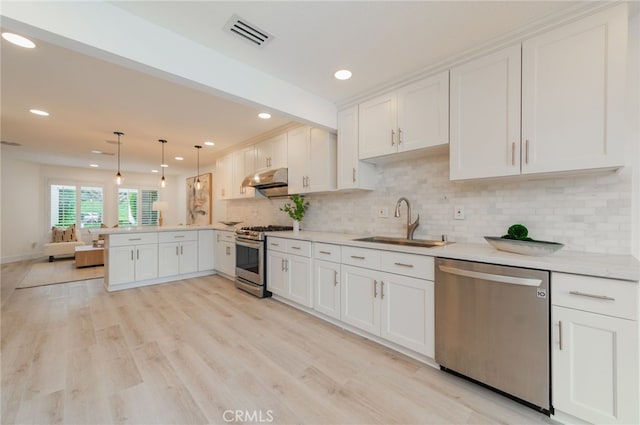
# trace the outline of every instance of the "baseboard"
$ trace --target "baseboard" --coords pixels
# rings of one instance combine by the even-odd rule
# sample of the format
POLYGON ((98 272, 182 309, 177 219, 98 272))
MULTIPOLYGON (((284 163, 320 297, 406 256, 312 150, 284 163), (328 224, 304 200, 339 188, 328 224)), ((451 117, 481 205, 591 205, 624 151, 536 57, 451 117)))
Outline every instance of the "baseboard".
POLYGON ((43 254, 41 253, 38 253, 34 254, 28 254, 3 257, 0 258, 0 264, 6 264, 15 262, 31 260, 40 258, 44 258, 43 254))

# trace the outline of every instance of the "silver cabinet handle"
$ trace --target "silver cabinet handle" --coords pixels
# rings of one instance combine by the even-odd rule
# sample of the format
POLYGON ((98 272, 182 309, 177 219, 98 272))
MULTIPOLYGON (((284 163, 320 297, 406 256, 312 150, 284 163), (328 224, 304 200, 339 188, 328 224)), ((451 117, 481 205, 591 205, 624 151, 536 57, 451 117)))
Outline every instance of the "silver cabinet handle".
POLYGON ((216 234, 217 238, 217 242, 220 242, 220 234, 216 234))
POLYGON ((186 236, 184 235, 174 235, 174 238, 183 238, 186 236))
POLYGON ((354 167, 352 170, 352 179, 355 184, 356 181, 356 170, 354 167))
POLYGON ((179 254, 178 250, 178 246, 176 246, 176 254, 174 255, 178 256, 179 254))
POLYGON ((512 276, 500 275, 479 272, 447 266, 439 265, 440 270, 446 273, 467 277, 480 279, 492 282, 506 283, 518 285, 539 287, 542 282, 540 279, 522 278, 512 276))
POLYGON ((279 246, 279 244, 277 243, 273 243, 272 241, 271 245, 274 246, 279 246))
POLYGON ((285 259, 285 271, 287 271, 288 273, 289 269, 289 260, 287 259, 285 259))
POLYGON ((515 166, 515 142, 512 143, 511 158, 512 166, 515 166))
POLYGON ((143 239, 139 238, 130 238, 127 240, 132 241, 139 241, 143 239))
POLYGON ((292 246, 291 248, 297 250, 301 250, 301 247, 296 246, 292 246))
POLYGON ((327 251, 319 251, 320 254, 331 255, 331 252, 327 251))
POLYGON ((394 139, 395 133, 394 129, 391 129, 391 145, 394 146, 395 146, 395 142, 394 139))
POLYGON ((338 285, 338 272, 334 270, 334 287, 338 285))
POLYGON ((139 260, 139 249, 136 249, 136 259, 139 260))
POLYGON ((410 268, 413 268, 414 266, 415 265, 402 263, 398 262, 393 263, 398 266, 410 268))
POLYGON ((615 298, 610 297, 605 295, 599 295, 586 293, 578 291, 570 291, 569 293, 572 295, 582 296, 592 298, 603 300, 611 301, 615 301, 615 298))
POLYGON ((398 128, 398 144, 399 146, 402 142, 402 132, 401 128, 398 128))
POLYGON ((384 299, 384 283, 385 282, 381 281, 381 300, 384 299))
POLYGON ((529 162, 529 141, 527 138, 525 141, 525 163, 528 164, 529 162))
POLYGON ((562 350, 562 321, 560 321, 558 322, 559 326, 559 350, 562 350))
POLYGON ((131 261, 135 260, 134 259, 134 251, 132 248, 131 253, 131 261))
POLYGON ((374 280, 374 298, 377 298, 377 280, 374 280))
POLYGON ((285 270, 284 265, 284 261, 286 260, 282 259, 281 260, 281 271, 284 271, 285 270))
POLYGON ((365 258, 366 257, 362 256, 351 255, 351 258, 354 259, 364 260, 365 258))
POLYGON ((183 255, 183 247, 181 244, 180 249, 180 254, 183 255))

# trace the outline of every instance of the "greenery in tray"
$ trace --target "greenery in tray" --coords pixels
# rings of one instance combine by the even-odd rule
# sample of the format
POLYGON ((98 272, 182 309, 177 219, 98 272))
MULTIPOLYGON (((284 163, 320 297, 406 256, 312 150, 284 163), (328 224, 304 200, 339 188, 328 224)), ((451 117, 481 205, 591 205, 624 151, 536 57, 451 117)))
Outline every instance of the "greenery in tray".
POLYGON ((505 239, 526 241, 537 242, 528 236, 528 229, 524 225, 520 224, 515 224, 510 226, 508 230, 508 234, 501 237, 505 239))
POLYGON ((289 203, 285 204, 280 210, 285 212, 289 215, 292 220, 301 221, 305 213, 309 206, 309 202, 305 202, 304 197, 297 194, 293 194, 290 198, 293 204, 289 203))

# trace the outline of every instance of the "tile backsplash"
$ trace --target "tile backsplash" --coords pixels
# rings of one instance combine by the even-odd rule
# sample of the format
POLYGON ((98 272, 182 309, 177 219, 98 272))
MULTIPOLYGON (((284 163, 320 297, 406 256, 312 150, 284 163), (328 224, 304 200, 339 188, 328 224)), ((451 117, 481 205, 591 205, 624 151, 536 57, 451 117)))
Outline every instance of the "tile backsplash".
MULTIPOLYGON (((420 225, 414 234, 417 239, 440 239, 442 234, 447 234, 449 241, 485 243, 482 236, 502 236, 511 224, 520 223, 526 226, 534 239, 564 243, 567 250, 615 254, 629 254, 631 247, 631 170, 624 168, 620 170, 568 176, 527 179, 521 177, 459 182, 448 181, 449 167, 448 154, 378 165, 378 189, 374 191, 339 192, 306 195, 311 205, 301 225, 303 230, 309 230, 404 237, 406 230, 406 205, 402 205, 400 218, 393 217, 396 200, 403 196, 410 200, 413 220, 420 214, 420 225), (465 220, 454 220, 454 207, 464 208, 465 220), (377 213, 379 208, 387 208, 389 215, 381 219, 377 213)), ((250 224, 291 224, 288 216, 278 209, 288 200, 284 199, 248 199, 227 201, 227 218, 250 224)))

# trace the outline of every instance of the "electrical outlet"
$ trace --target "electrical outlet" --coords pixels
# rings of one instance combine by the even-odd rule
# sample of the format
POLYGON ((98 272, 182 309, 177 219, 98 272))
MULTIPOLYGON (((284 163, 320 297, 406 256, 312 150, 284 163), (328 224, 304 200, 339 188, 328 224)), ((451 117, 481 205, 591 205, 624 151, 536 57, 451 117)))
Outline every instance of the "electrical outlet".
POLYGON ((377 216, 380 218, 388 218, 389 216, 389 212, 388 207, 379 207, 377 210, 377 216))
POLYGON ((457 207, 454 207, 454 214, 453 218, 457 220, 464 220, 465 218, 465 214, 464 207, 459 206, 455 206, 457 207))

